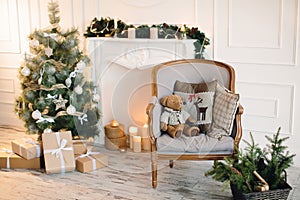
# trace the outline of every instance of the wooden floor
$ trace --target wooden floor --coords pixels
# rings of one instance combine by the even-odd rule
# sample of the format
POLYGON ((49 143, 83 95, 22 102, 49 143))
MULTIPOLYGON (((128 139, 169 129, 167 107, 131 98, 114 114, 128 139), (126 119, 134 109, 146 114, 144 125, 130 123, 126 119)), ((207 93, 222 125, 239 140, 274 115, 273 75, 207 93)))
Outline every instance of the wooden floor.
MULTIPOLYGON (((204 176, 204 174, 211 166, 212 162, 179 161, 175 162, 173 169, 170 169, 167 162, 160 162, 158 173, 158 185, 157 189, 152 189, 151 184, 150 161, 150 157, 149 153, 135 153, 128 151, 125 154, 117 151, 108 151, 100 147, 95 148, 109 156, 109 166, 90 173, 86 173, 74 172, 70 173, 49 175, 45 174, 43 170, 28 170, 18 169, 14 170, 0 169, 0 199, 75 199, 87 199, 108 200, 112 199, 137 200, 145 200, 162 199, 179 200, 188 199, 207 200, 211 199, 230 200, 232 197, 230 189, 222 190, 222 184, 204 176)), ((293 167, 288 170, 288 183, 294 188, 290 193, 289 199, 300 199, 300 169, 293 167)), ((9 146, 11 140, 24 136, 22 131, 6 127, 0 127, 0 147, 9 146)))

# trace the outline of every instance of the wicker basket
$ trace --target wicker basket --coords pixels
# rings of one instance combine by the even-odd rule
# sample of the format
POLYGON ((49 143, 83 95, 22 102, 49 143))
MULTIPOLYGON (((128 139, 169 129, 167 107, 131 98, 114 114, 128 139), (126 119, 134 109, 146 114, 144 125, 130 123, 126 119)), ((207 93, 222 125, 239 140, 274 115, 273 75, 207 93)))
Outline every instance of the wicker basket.
POLYGON ((233 196, 234 199, 237 200, 285 200, 288 198, 290 190, 292 190, 291 186, 285 182, 283 188, 272 190, 261 192, 243 193, 239 190, 237 188, 235 185, 231 184, 231 189, 233 196))

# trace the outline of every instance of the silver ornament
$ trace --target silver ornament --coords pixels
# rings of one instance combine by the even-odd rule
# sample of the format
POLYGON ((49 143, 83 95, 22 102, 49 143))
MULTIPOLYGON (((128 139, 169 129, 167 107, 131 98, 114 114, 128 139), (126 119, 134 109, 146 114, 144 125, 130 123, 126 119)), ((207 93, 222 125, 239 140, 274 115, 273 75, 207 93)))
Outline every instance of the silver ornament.
POLYGON ((49 58, 52 54, 53 56, 53 49, 49 48, 51 47, 46 47, 48 48, 45 48, 45 53, 49 58))
POLYGON ((31 72, 29 68, 27 66, 23 67, 23 69, 21 70, 21 74, 24 76, 29 76, 31 72))
POLYGON ((81 59, 77 64, 78 65, 76 65, 78 70, 81 71, 83 71, 84 70, 86 66, 85 61, 84 63, 81 59))
POLYGON ((45 128, 47 129, 44 129, 43 133, 50 134, 48 133, 52 133, 52 130, 49 128, 45 128))
POLYGON ((39 41, 35 39, 34 39, 29 42, 30 46, 35 47, 39 46, 39 41))
POLYGON ((93 96, 93 100, 94 102, 98 102, 100 99, 100 98, 99 94, 94 94, 93 96))
POLYGON ((76 108, 72 105, 69 105, 67 108, 66 112, 70 115, 74 114, 76 112, 76 108))
POLYGON ((69 88, 71 86, 72 82, 73 81, 69 78, 68 77, 65 81, 66 86, 69 88))
POLYGON ((32 118, 37 120, 38 119, 42 118, 40 117, 42 116, 40 111, 38 110, 36 110, 32 112, 32 118))
POLYGON ((83 90, 81 86, 77 85, 74 89, 75 93, 79 95, 82 94, 83 90))

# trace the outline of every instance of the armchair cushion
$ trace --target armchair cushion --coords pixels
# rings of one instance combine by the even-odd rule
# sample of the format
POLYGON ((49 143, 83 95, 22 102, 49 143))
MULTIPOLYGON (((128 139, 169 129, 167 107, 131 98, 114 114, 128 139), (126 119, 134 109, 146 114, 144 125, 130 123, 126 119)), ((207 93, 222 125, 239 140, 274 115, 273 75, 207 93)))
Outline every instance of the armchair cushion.
POLYGON ((234 140, 232 137, 228 136, 222 137, 220 140, 209 136, 204 134, 200 134, 199 136, 191 137, 184 136, 177 138, 171 138, 168 134, 164 134, 158 138, 157 139, 157 149, 158 153, 191 153, 208 154, 212 153, 214 154, 219 153, 221 154, 226 153, 230 154, 233 152, 234 146, 234 140))

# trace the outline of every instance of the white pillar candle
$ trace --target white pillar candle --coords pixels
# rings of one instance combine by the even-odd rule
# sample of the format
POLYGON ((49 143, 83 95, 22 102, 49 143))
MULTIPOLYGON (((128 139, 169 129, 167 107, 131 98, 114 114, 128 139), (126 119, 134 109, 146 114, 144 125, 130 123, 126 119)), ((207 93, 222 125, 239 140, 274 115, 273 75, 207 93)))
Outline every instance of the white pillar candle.
POLYGON ((150 39, 158 39, 158 29, 155 27, 151 27, 150 30, 150 39))
POLYGON ((151 149, 151 145, 149 135, 148 129, 148 125, 146 123, 142 128, 142 149, 148 151, 152 150, 151 149))
POLYGON ((129 137, 130 147, 132 150, 133 146, 133 136, 137 136, 138 134, 138 128, 134 126, 130 126, 132 127, 129 127, 129 137))
POLYGON ((128 28, 128 38, 131 39, 135 39, 135 28, 128 28))
POLYGON ((133 136, 133 152, 141 152, 141 136, 133 136))

